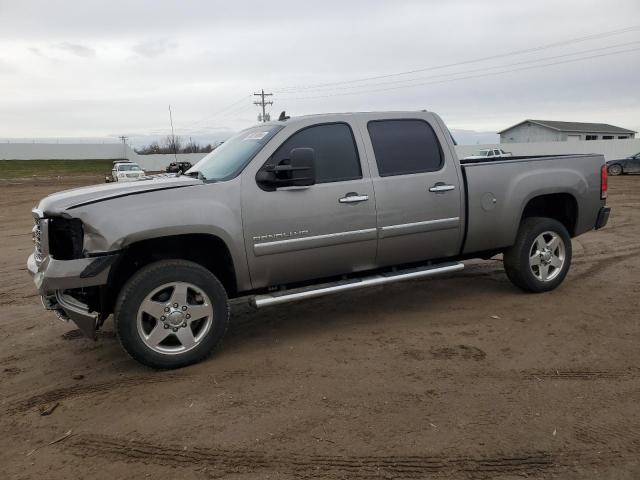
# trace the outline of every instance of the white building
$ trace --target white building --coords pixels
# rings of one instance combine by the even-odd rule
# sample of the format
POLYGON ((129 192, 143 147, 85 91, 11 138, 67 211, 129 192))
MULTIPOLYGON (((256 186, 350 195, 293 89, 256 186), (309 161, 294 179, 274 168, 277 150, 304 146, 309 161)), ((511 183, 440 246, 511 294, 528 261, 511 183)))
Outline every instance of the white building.
POLYGON ((602 140, 625 139, 634 139, 637 132, 608 124, 537 120, 528 119, 499 132, 501 144, 512 143, 546 142, 559 141, 602 140))

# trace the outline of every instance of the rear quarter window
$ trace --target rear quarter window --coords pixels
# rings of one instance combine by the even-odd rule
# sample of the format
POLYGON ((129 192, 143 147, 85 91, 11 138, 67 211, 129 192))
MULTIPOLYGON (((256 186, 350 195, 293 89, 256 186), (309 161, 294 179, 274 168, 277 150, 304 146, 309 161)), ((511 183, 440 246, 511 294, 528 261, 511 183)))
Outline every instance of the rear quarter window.
POLYGON ((443 164, 442 149, 433 129, 426 121, 414 119, 378 120, 370 121, 367 125, 376 160, 380 177, 430 172, 440 170, 443 164))

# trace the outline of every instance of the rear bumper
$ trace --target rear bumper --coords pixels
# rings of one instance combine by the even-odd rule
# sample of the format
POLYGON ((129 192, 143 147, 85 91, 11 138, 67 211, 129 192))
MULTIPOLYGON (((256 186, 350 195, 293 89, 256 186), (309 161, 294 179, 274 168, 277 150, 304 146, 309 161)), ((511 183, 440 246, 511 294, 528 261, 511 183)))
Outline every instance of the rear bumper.
POLYGON ((599 211, 596 222, 595 226, 595 230, 603 228, 607 224, 609 217, 611 209, 608 207, 602 207, 599 211))

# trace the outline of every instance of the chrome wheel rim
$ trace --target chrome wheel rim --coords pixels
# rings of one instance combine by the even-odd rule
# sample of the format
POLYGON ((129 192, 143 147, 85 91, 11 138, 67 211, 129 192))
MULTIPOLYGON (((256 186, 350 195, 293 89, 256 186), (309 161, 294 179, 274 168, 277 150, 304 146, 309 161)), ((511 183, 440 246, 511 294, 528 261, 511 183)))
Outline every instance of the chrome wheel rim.
POLYGON ((529 263, 530 269, 533 274, 539 281, 546 282, 554 280, 561 272, 565 262, 565 246, 563 240, 557 233, 550 231, 546 231, 539 235, 534 241, 529 253, 529 263))
POLYGON ((200 288, 190 283, 182 282, 171 282, 158 287, 148 294, 142 302, 138 310, 137 319, 137 327, 138 333, 144 344, 153 351, 164 354, 179 354, 184 353, 194 348, 202 341, 213 325, 213 308, 212 303, 206 293, 200 288))

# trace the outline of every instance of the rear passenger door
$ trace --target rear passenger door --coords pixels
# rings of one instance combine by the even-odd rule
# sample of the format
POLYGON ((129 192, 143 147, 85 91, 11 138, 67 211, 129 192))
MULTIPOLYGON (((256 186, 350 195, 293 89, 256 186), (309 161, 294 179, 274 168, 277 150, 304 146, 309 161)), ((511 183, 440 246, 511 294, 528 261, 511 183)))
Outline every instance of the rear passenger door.
POLYGON ((375 190, 378 225, 378 249, 376 261, 379 266, 386 266, 454 256, 459 253, 463 231, 461 208, 462 193, 460 189, 459 169, 451 157, 450 147, 437 118, 431 114, 425 113, 411 119, 372 115, 364 120, 362 125, 375 190), (450 160, 445 162, 445 154, 450 160))

